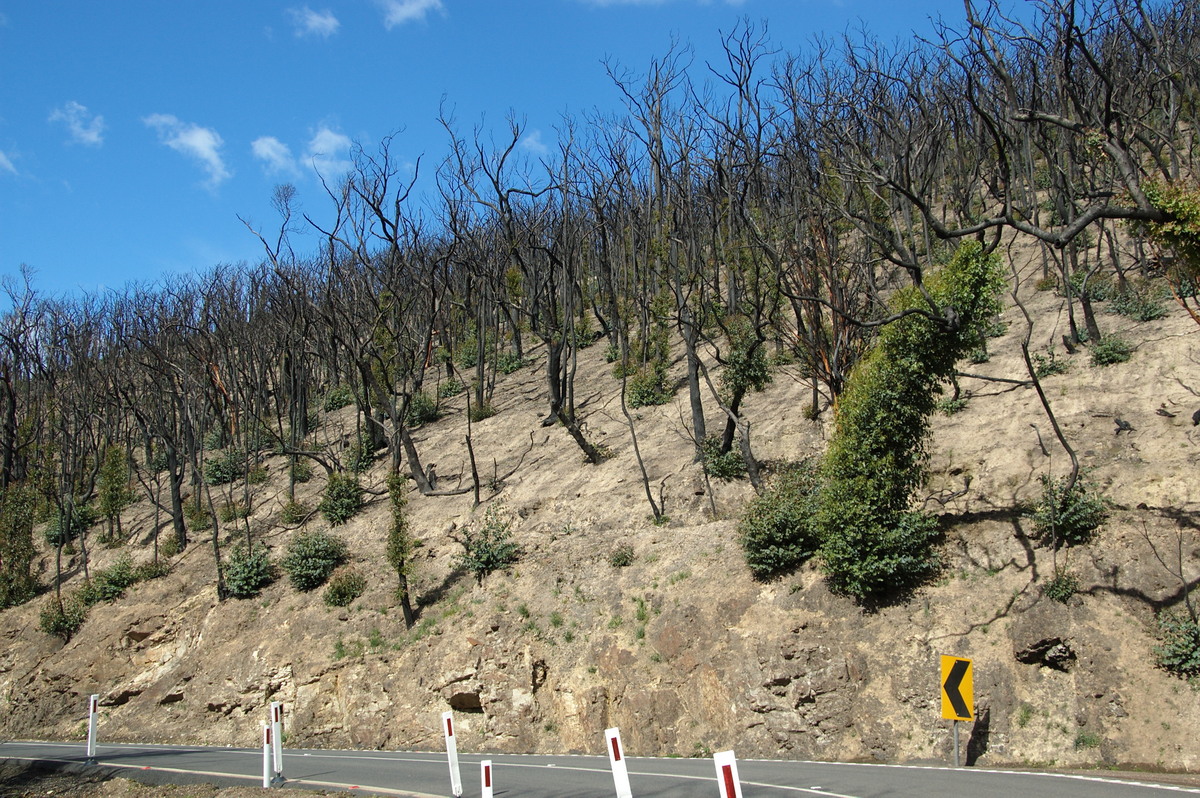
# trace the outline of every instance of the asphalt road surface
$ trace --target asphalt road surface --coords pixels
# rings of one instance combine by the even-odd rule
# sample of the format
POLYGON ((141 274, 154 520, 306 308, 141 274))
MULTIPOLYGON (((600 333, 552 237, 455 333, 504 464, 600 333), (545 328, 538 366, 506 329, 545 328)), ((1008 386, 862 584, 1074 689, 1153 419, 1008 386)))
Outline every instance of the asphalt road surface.
MULTIPOLYGON (((1045 796, 1052 798, 1150 798, 1182 794, 1200 795, 1200 788, 1115 779, 1106 776, 909 766, 750 760, 740 760, 738 766, 744 798, 823 796, 827 798, 888 798, 895 796, 998 798, 1045 796)), ((334 789, 419 798, 444 798, 451 795, 449 771, 445 753, 308 750, 284 750, 284 775, 289 786, 312 789, 334 789)), ((610 798, 616 793, 607 758, 586 756, 460 755, 464 796, 481 795, 480 760, 493 761, 494 795, 498 798, 610 798)), ((126 770, 129 777, 161 783, 208 781, 219 784, 262 785, 262 751, 257 749, 148 745, 98 745, 96 765, 126 770)), ((627 762, 633 795, 639 798, 690 798, 720 795, 712 759, 668 759, 628 757, 627 762)), ((87 754, 82 744, 13 741, 0 743, 0 759, 34 760, 83 765, 87 754)))

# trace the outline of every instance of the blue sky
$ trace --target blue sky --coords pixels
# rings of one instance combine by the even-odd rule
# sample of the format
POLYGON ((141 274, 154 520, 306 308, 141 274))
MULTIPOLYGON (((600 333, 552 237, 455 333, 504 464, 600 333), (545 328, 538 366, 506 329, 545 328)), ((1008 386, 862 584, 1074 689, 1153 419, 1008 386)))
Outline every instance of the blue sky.
MULTIPOLYGON (((765 24, 778 47, 800 53, 815 34, 835 35, 862 24, 885 40, 930 31, 930 17, 962 20, 962 0, 312 0, 305 2, 258 0, 14 0, 0 3, 0 275, 16 275, 23 263, 34 269, 34 285, 48 294, 102 290, 259 258, 262 250, 237 217, 269 229, 275 221, 270 202, 274 185, 293 182, 302 209, 317 214, 329 206, 313 168, 334 179, 347 165, 352 141, 370 149, 394 132, 393 154, 430 175, 447 152, 447 137, 436 121, 443 99, 466 133, 477 125, 502 127, 509 109, 526 121, 528 149, 553 145, 562 113, 618 112, 621 102, 601 63, 607 57, 639 73, 676 38, 695 49, 694 79, 702 80, 703 62, 719 58, 721 36, 744 18, 765 24)), ((294 242, 302 254, 316 247, 312 236, 294 242)))

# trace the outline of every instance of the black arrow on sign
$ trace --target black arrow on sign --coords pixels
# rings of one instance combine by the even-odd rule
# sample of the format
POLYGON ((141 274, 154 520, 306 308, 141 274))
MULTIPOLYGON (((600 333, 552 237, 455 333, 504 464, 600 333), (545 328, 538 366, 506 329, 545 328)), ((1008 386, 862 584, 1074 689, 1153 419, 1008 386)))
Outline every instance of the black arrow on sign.
POLYGON ((943 689, 957 716, 961 718, 969 717, 970 713, 960 690, 961 683, 967 672, 970 665, 970 660, 958 659, 954 663, 944 684, 943 689))

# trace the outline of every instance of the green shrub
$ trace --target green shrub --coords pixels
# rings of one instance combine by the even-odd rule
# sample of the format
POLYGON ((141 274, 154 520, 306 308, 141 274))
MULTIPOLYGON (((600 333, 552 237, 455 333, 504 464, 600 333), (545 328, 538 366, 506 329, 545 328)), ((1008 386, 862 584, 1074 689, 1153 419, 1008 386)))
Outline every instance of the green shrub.
POLYGON ((961 397, 957 399, 951 398, 943 399, 937 402, 937 411, 947 416, 951 416, 956 414, 966 408, 968 404, 968 399, 961 397))
POLYGON ((475 368, 478 363, 478 340, 475 334, 471 333, 468 337, 464 338, 454 350, 453 359, 455 364, 460 368, 466 370, 475 368))
POLYGON ((1058 291, 1059 283, 1057 276, 1051 275, 1047 275, 1037 280, 1035 284, 1035 290, 1040 292, 1049 291, 1058 291))
POLYGON ((39 614, 39 629, 45 633, 59 637, 68 642, 81 627, 86 618, 88 611, 88 606, 78 595, 73 593, 64 598, 61 605, 56 597, 50 597, 43 606, 39 614))
POLYGON ((821 544, 813 522, 819 485, 817 469, 812 462, 803 461, 784 465, 770 485, 746 506, 738 526, 738 533, 748 566, 756 579, 767 579, 798 567, 815 554, 821 544))
POLYGON ((307 507, 302 503, 294 500, 290 500, 284 504, 280 512, 280 519, 282 523, 289 525, 297 524, 304 520, 308 513, 307 507))
POLYGON ((269 471, 264 465, 256 464, 251 466, 246 476, 248 484, 253 485, 265 484, 269 477, 269 471))
POLYGON ((477 526, 469 525, 465 528, 460 542, 464 549, 458 560, 459 566, 472 573, 480 584, 484 577, 497 570, 503 569, 517 561, 521 553, 520 547, 511 540, 511 521, 503 517, 503 504, 497 503, 489 506, 485 512, 483 522, 477 526))
POLYGON ((701 454, 704 467, 709 475, 718 479, 729 481, 744 476, 746 472, 745 462, 739 451, 732 449, 724 454, 720 453, 721 439, 715 436, 706 438, 701 445, 701 454))
POLYGON ((329 389, 324 396, 322 402, 322 408, 324 412, 330 413, 350 405, 354 400, 353 392, 349 386, 339 385, 329 389))
MULTIPOLYGON (((616 342, 612 342, 605 348, 605 359, 606 363, 614 363, 619 359, 621 355, 619 346, 616 342)), ((613 375, 619 378, 620 375, 615 374, 613 375)))
POLYGON ((497 370, 506 375, 511 374, 517 371, 525 365, 524 359, 512 351, 504 351, 497 356, 496 365, 497 370))
POLYGON ((914 493, 924 480, 928 429, 941 385, 953 375, 957 360, 979 344, 983 325, 1000 311, 999 296, 1005 285, 1003 268, 996 254, 986 254, 977 242, 961 245, 947 265, 925 278, 925 292, 941 307, 955 309, 957 324, 946 325, 921 313, 929 307, 924 294, 911 287, 895 293, 890 304, 891 312, 916 311, 882 327, 872 348, 853 371, 838 404, 834 433, 821 467, 821 481, 814 524, 820 535, 822 567, 833 589, 867 601, 910 588, 935 573, 942 561, 934 548, 939 532, 935 518, 910 510, 914 493))
POLYGON ((347 546, 342 540, 322 531, 300 532, 290 543, 280 565, 287 574, 292 585, 298 590, 306 592, 321 586, 339 565, 346 561, 348 554, 347 546))
POLYGON ((291 475, 293 480, 297 483, 306 483, 311 480, 314 474, 314 469, 312 464, 307 458, 297 458, 294 464, 291 468, 291 475))
POLYGON ((635 551, 631 544, 626 543, 616 546, 612 551, 609 558, 609 563, 613 568, 626 567, 632 564, 635 560, 635 551))
POLYGON ((662 364, 649 364, 639 369, 628 380, 626 384, 626 397, 629 407, 634 408, 663 405, 670 401, 672 394, 666 383, 666 367, 662 364))
POLYGON ((101 601, 116 601, 124 595, 125 590, 137 583, 138 578, 128 555, 123 555, 108 568, 95 570, 92 574, 90 585, 83 587, 85 601, 90 604, 97 603, 101 601))
POLYGON ((374 461, 374 453, 369 436, 365 431, 360 433, 357 439, 346 455, 346 466, 352 473, 362 473, 368 470, 374 461))
POLYGON ((66 524, 67 534, 62 535, 63 519, 57 512, 48 521, 45 533, 45 539, 47 544, 52 547, 56 547, 61 544, 65 545, 81 536, 100 520, 98 513, 92 505, 84 503, 76 503, 71 511, 70 521, 66 524))
POLYGON ((1044 353, 1033 353, 1030 358, 1034 366, 1034 373, 1039 379, 1049 376, 1066 373, 1070 367, 1070 362, 1065 358, 1060 359, 1053 349, 1048 348, 1044 353))
POLYGON ((148 581, 155 579, 161 578, 169 574, 171 569, 168 563, 161 561, 147 561, 134 567, 134 576, 137 582, 148 581))
POLYGON ((1116 288, 1111 276, 1097 273, 1088 277, 1086 270, 1079 270, 1072 274, 1070 279, 1073 295, 1082 296, 1086 293, 1087 298, 1092 301, 1105 301, 1113 298, 1116 294, 1116 288), (1086 287, 1082 290, 1085 278, 1087 280, 1086 287))
POLYGON ((330 476, 323 498, 317 508, 332 526, 341 525, 358 513, 362 505, 362 490, 356 477, 345 473, 335 473, 330 476))
POLYGON ((1046 475, 1041 475, 1042 493, 1034 507, 1032 514, 1036 537, 1049 542, 1056 548, 1081 544, 1089 541, 1108 516, 1108 504, 1106 499, 1096 492, 1096 488, 1081 477, 1076 480, 1070 491, 1066 490, 1068 478, 1054 479, 1046 475))
POLYGON ((1177 676, 1189 679, 1200 675, 1200 625, 1187 614, 1164 612, 1157 617, 1159 643, 1153 650, 1157 666, 1177 676))
POLYGON ((159 552, 163 557, 170 558, 180 554, 181 548, 177 536, 172 533, 162 538, 159 544, 159 552))
POLYGON ((33 489, 22 485, 11 485, 0 497, 0 608, 15 606, 23 603, 34 596, 37 586, 37 581, 31 570, 35 552, 33 530, 37 498, 33 489))
POLYGON ((1091 347, 1091 364, 1098 366, 1105 366, 1125 362, 1130 359, 1132 352, 1130 345, 1123 339, 1115 335, 1108 335, 1103 337, 1091 347))
POLYGON ((1043 588, 1044 595, 1054 601, 1065 604, 1078 590, 1079 584, 1077 576, 1070 572, 1062 572, 1053 577, 1043 588))
POLYGON ((1145 322, 1164 318, 1167 314, 1167 309, 1160 294, 1148 288, 1124 290, 1115 296, 1110 309, 1116 313, 1139 322, 1145 322))
POLYGON ((436 421, 441 415, 435 398, 422 390, 413 394, 411 398, 406 419, 409 426, 415 427, 436 421))
POLYGON ((439 398, 449 398, 462 393, 465 387, 461 380, 455 378, 451 378, 440 384, 437 392, 439 398))
POLYGON ((477 422, 485 420, 494 416, 497 412, 493 405, 486 403, 482 404, 473 404, 469 415, 472 422, 477 422))
POLYGON ((247 454, 239 449, 231 448, 223 451, 211 458, 205 459, 203 473, 206 484, 213 486, 227 484, 241 477, 246 473, 247 461, 247 454))
POLYGON ((275 567, 271 562, 265 547, 260 546, 252 551, 243 544, 239 544, 232 552, 225 566, 224 575, 226 590, 231 597, 239 599, 247 599, 255 596, 275 579, 275 567))
POLYGON ((366 587, 366 578, 356 569, 350 566, 343 566, 335 571, 331 576, 323 596, 323 600, 326 605, 333 607, 346 607, 363 594, 366 587))
POLYGON ((250 513, 249 509, 245 504, 238 502, 224 502, 218 510, 218 518, 224 523, 228 523, 247 518, 250 513))
POLYGON ((211 529, 213 519, 207 508, 203 504, 199 495, 184 503, 183 508, 187 529, 194 531, 203 531, 211 529))

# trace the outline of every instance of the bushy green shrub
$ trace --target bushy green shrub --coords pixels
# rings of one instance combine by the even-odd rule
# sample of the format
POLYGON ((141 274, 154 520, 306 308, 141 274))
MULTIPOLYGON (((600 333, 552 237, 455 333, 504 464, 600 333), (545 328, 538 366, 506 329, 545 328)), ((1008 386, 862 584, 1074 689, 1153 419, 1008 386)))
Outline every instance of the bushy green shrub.
POLYGON ((39 629, 45 633, 62 638, 64 641, 68 641, 75 635, 86 619, 88 611, 88 606, 77 594, 73 593, 63 598, 61 605, 56 597, 51 596, 43 606, 39 614, 39 629))
POLYGON ((672 394, 667 384, 665 364, 646 364, 628 379, 626 386, 626 399, 629 407, 634 408, 663 405, 670 401, 672 394))
POLYGON ((968 406, 969 400, 963 397, 956 399, 948 397, 937 402, 937 411, 947 416, 952 416, 962 411, 968 406))
POLYGON ((168 563, 161 561, 146 561, 134 567, 134 576, 137 582, 148 581, 166 576, 170 573, 171 569, 168 563))
POLYGON ((1099 273, 1093 274, 1089 277, 1087 271, 1082 269, 1073 273, 1070 278, 1072 293, 1076 296, 1085 296, 1092 301, 1106 301, 1116 296, 1116 288, 1111 276, 1099 273), (1086 286, 1083 284, 1086 278, 1086 286))
POLYGON ((465 387, 461 380, 455 378, 451 378, 440 384, 438 388, 438 394, 439 398, 449 398, 462 393, 465 387))
POLYGON ((224 523, 230 523, 234 521, 244 519, 249 516, 249 509, 244 503, 238 502, 225 502, 218 508, 218 517, 224 523))
POLYGON ((1005 277, 999 258, 974 242, 962 245, 946 265, 926 278, 925 289, 940 308, 953 308, 953 324, 925 316, 929 306, 923 293, 911 288, 896 292, 891 303, 892 312, 915 311, 881 328, 874 346, 854 370, 839 401, 834 435, 822 464, 815 525, 821 541, 820 559, 832 588, 864 601, 908 588, 935 573, 941 561, 934 547, 939 531, 935 518, 911 510, 912 495, 924 478, 928 429, 942 383, 953 375, 956 361, 980 343, 983 325, 998 313, 1005 277))
POLYGON ((366 587, 366 577, 360 572, 351 566, 344 566, 337 569, 330 577, 323 598, 325 604, 332 607, 346 607, 363 594, 366 587))
POLYGON ((260 546, 252 551, 243 544, 239 544, 232 552, 225 566, 224 575, 226 590, 231 597, 241 599, 254 597, 275 579, 275 569, 265 548, 260 546))
POLYGON ((0 497, 0 608, 15 606, 29 600, 36 593, 37 581, 31 570, 35 552, 33 540, 33 529, 37 498, 32 488, 21 485, 11 485, 0 497))
POLYGON ((280 565, 287 574, 292 585, 298 590, 307 592, 321 586, 339 565, 347 559, 348 551, 345 543, 340 539, 322 531, 300 532, 290 543, 280 565))
POLYGON ((413 394, 411 398, 406 419, 409 426, 414 427, 435 421, 439 418, 441 414, 435 399, 423 390, 413 394))
POLYGON ((1088 542, 1108 517, 1108 503, 1104 496, 1096 492, 1096 487, 1080 476, 1068 492, 1067 488, 1068 478, 1054 479, 1047 475, 1041 475, 1042 492, 1032 512, 1036 536, 1056 547, 1079 545, 1088 542))
POLYGON ((75 503, 70 512, 70 521, 64 524, 62 516, 56 512, 48 522, 45 531, 45 539, 47 544, 52 547, 57 547, 60 543, 64 545, 78 538, 99 521, 99 514, 92 505, 85 503, 75 503), (65 525, 68 533, 63 535, 62 530, 65 525))
POLYGON ((302 458, 297 458, 294 464, 291 468, 291 475, 293 480, 297 483, 306 483, 311 480, 314 474, 314 470, 312 464, 308 459, 302 458))
POLYGON ((482 523, 477 526, 472 524, 465 528, 460 542, 464 550, 457 560, 460 566, 474 575, 480 585, 484 577, 497 570, 503 569, 517 561, 521 553, 520 546, 511 540, 511 521, 504 517, 504 508, 500 502, 488 506, 482 523))
POLYGON ((326 392, 322 400, 322 408, 324 412, 330 413, 350 405, 354 400, 353 392, 349 386, 339 385, 331 388, 326 392))
POLYGON ((1132 352, 1131 346, 1122 338, 1116 335, 1108 335, 1103 337, 1091 347, 1091 361, 1094 366, 1105 366, 1125 362, 1130 359, 1132 352))
POLYGON ((485 420, 494 416, 498 412, 492 404, 486 403, 482 404, 476 404, 472 405, 469 416, 472 422, 477 422, 485 420))
POLYGON ((283 505, 280 512, 280 519, 283 524, 292 525, 299 523, 304 520, 308 513, 308 508, 302 503, 294 500, 290 500, 283 505))
POLYGON ((732 448, 724 454, 720 453, 721 441, 719 437, 713 436, 705 439, 701 445, 701 455, 704 468, 710 476, 726 481, 740 478, 746 474, 745 462, 739 451, 732 448))
POLYGON ((1160 292, 1145 287, 1140 289, 1129 289, 1118 293, 1114 298, 1110 309, 1116 313, 1139 322, 1145 322, 1160 319, 1167 315, 1167 309, 1160 292))
POLYGON ((517 371, 525 365, 525 360, 513 351, 505 351, 500 353, 496 360, 496 366, 497 370, 506 375, 511 374, 517 371))
POLYGON ((1187 614, 1165 612, 1159 614, 1157 621, 1160 644, 1154 647, 1153 651, 1157 665, 1172 674, 1185 678, 1200 676, 1200 625, 1187 614))
POLYGON ((808 461, 783 465, 774 479, 763 492, 747 505, 739 522, 738 533, 748 566, 756 579, 767 579, 798 567, 815 554, 820 544, 819 536, 813 522, 817 507, 818 473, 814 464, 808 461))
POLYGON ((129 556, 124 554, 108 568, 95 570, 92 575, 89 585, 83 588, 85 600, 92 604, 102 601, 114 601, 122 597, 126 589, 137 583, 138 579, 129 556))
POLYGON ((1034 373, 1039 379, 1049 376, 1066 373, 1070 367, 1070 362, 1065 358, 1059 358, 1053 349, 1048 348, 1044 353, 1032 353, 1030 358, 1034 366, 1034 373))
POLYGON ((318 509, 331 525, 336 526, 344 523, 360 511, 362 504, 362 489, 355 476, 344 473, 333 473, 330 478, 318 509))
POLYGON ((246 473, 247 463, 247 455, 243 450, 231 448, 222 451, 213 457, 205 460, 203 469, 205 483, 213 486, 226 484, 240 478, 246 473))
POLYGON ((610 554, 609 561, 610 565, 615 568, 626 567, 632 564, 635 559, 635 552, 634 548, 631 544, 625 543, 615 547, 610 554))
POLYGON ((183 508, 187 529, 194 531, 204 531, 212 528, 213 517, 198 495, 191 500, 184 502, 183 508))

